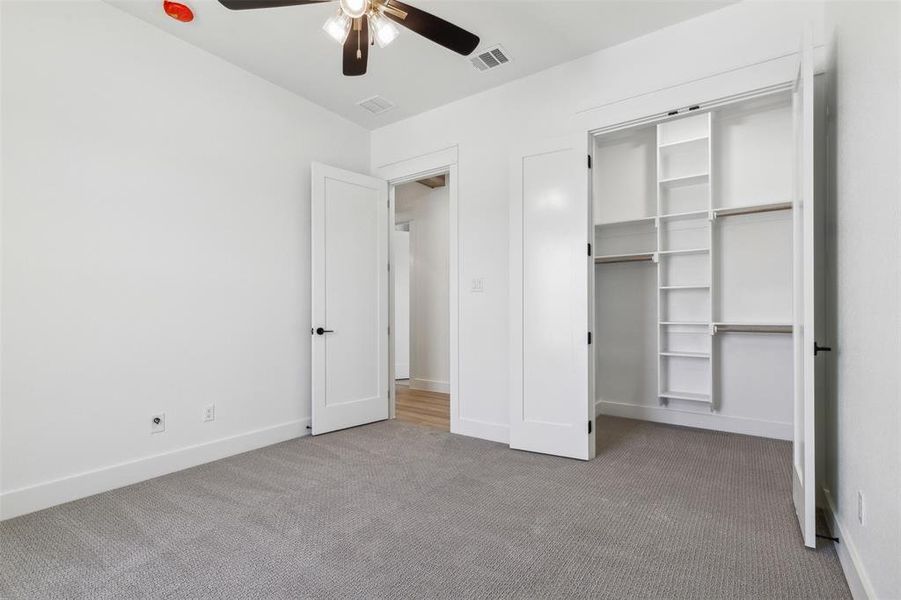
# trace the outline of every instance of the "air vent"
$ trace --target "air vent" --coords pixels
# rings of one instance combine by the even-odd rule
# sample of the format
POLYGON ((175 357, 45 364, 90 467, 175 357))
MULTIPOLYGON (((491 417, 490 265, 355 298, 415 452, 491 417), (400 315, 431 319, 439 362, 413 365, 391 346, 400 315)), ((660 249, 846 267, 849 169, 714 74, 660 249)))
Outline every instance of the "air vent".
POLYGON ((471 59, 472 64, 480 71, 484 71, 498 67, 509 62, 511 60, 502 47, 498 45, 488 49, 471 59))
POLYGON ((386 112, 394 108, 395 104, 381 96, 377 95, 363 100, 356 104, 374 115, 378 115, 386 112))

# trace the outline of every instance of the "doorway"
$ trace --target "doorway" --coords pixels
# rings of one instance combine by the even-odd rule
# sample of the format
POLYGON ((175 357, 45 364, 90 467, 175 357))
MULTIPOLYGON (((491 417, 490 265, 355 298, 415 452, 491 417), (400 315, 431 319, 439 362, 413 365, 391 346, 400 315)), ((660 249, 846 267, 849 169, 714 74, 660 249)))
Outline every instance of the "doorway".
POLYGON ((393 186, 394 218, 392 235, 393 313, 395 412, 397 420, 450 432, 450 246, 448 173, 438 173, 393 186))

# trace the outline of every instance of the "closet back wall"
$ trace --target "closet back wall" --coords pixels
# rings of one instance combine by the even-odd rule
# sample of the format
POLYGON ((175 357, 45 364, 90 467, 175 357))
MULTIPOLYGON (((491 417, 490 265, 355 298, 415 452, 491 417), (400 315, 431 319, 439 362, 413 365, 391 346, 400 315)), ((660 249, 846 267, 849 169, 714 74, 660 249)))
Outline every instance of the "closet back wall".
POLYGON ((2 6, 3 252, 2 321, 2 515, 8 516, 304 433, 310 408, 310 199, 309 164, 314 159, 359 171, 368 168, 368 131, 101 2, 3 2, 2 6), (166 433, 150 435, 151 415, 166 412, 166 433), (204 406, 216 403, 216 421, 203 423, 204 406))
POLYGON ((510 196, 509 163, 513 148, 525 142, 572 133, 584 109, 606 105, 682 83, 701 80, 748 65, 797 53, 804 22, 822 23, 821 3, 738 3, 436 109, 372 132, 372 166, 377 167, 457 145, 459 154, 460 300, 460 401, 461 433, 508 442, 508 209, 510 196), (473 279, 483 279, 484 292, 471 292, 473 279))

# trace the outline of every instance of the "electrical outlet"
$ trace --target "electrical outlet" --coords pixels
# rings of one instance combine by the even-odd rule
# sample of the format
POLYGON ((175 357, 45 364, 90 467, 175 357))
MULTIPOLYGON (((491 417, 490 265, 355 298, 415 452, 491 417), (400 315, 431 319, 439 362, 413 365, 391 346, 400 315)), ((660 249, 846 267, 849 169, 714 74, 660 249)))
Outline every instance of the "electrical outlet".
POLYGON ((211 422, 215 420, 215 404, 211 404, 206 406, 204 410, 203 419, 204 422, 211 422))
POLYGON ((151 434, 160 433, 165 432, 165 414, 163 413, 151 416, 151 434))
POLYGON ((862 491, 857 491, 857 515, 859 524, 862 526, 865 524, 865 520, 864 499, 862 491))

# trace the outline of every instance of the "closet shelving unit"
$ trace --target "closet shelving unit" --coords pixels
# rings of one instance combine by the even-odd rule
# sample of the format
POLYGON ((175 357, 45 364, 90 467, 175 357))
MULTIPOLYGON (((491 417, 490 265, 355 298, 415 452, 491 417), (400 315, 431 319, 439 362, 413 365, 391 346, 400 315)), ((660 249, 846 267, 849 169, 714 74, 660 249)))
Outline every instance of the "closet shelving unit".
POLYGON ((712 308, 711 289, 713 270, 711 254, 712 240, 712 188, 711 113, 702 114, 657 124, 657 211, 656 228, 658 256, 657 287, 657 302, 658 400, 666 405, 671 399, 703 403, 713 407, 713 358, 709 336, 712 325, 712 308), (680 259, 687 259, 687 264, 680 266, 680 259))
MULTIPOLYGON (((737 139, 734 116, 700 111, 629 131, 621 130, 599 141, 594 149, 600 153, 596 165, 607 164, 606 170, 595 172, 595 234, 595 266, 602 269, 613 263, 654 263, 654 272, 641 284, 641 276, 613 270, 609 276, 630 286, 645 285, 649 299, 656 279, 656 349, 653 345, 654 321, 647 321, 647 339, 648 361, 656 353, 656 401, 665 406, 676 400, 675 410, 687 410, 691 404, 717 411, 722 385, 717 379, 731 357, 730 373, 734 372, 736 345, 730 342, 728 355, 721 356, 719 334, 793 334, 793 325, 783 322, 738 321, 745 315, 753 319, 754 311, 745 312, 735 306, 735 275, 718 273, 725 255, 734 262, 736 256, 733 217, 748 219, 734 223, 741 227, 759 225, 758 213, 795 210, 792 201, 775 202, 774 194, 784 197, 787 185, 757 186, 749 176, 737 180, 736 172, 748 173, 745 166, 757 156, 736 153, 737 143, 750 147, 761 142, 768 149, 771 132, 765 129, 770 121, 754 121, 761 129, 749 132, 743 120, 737 139), (728 227, 730 242, 719 239, 728 227), (727 124, 714 120, 733 118, 727 124), (724 313, 723 302, 731 307, 724 313)), ((653 396, 653 373, 623 366, 621 353, 606 359, 608 377, 620 365, 608 389, 614 402, 641 402, 627 395, 631 392, 653 396), (620 371, 635 379, 623 380, 620 371)), ((628 313, 628 319, 640 319, 640 303, 628 313)), ((608 329, 614 337, 628 334, 614 326, 608 329)), ((645 319, 653 319, 654 304, 650 304, 645 319)), ((622 310, 622 304, 610 310, 622 310)))

